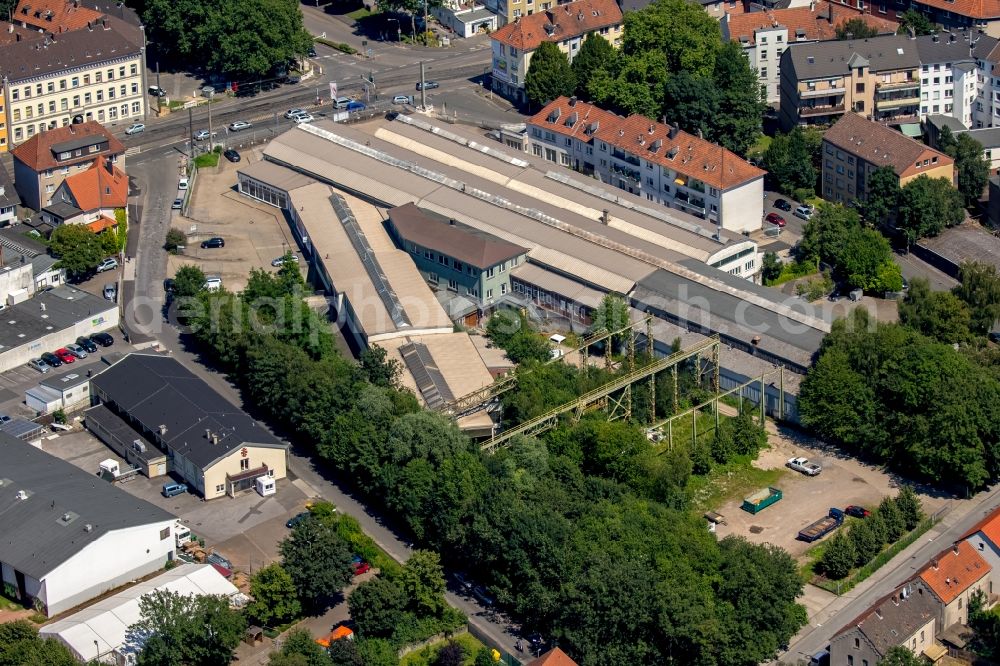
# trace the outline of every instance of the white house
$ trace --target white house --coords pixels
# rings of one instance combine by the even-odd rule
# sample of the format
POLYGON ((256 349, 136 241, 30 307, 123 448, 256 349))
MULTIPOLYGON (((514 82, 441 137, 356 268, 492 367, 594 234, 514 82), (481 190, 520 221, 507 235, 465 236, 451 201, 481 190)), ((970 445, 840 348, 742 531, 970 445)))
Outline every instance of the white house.
POLYGON ((0 570, 6 594, 31 605, 48 616, 59 614, 123 584, 162 568, 167 560, 173 559, 176 546, 172 531, 176 518, 156 506, 133 496, 110 484, 96 481, 92 474, 0 432, 0 458, 4 461, 0 493, 0 570))
POLYGON ((25 392, 25 401, 27 406, 39 414, 47 414, 59 410, 70 411, 90 405, 90 377, 85 373, 68 372, 60 375, 47 377, 40 382, 38 386, 30 388, 25 392))

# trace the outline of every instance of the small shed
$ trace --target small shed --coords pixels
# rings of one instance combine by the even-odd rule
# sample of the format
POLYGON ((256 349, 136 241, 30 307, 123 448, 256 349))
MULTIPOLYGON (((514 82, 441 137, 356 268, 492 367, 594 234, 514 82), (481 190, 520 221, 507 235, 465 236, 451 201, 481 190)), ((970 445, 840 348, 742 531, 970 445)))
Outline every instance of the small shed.
POLYGON ((263 642, 264 633, 262 628, 256 625, 252 625, 247 628, 244 638, 244 642, 250 645, 254 645, 263 642))
POLYGON ((274 478, 268 475, 264 475, 257 478, 255 482, 256 491, 262 496, 274 495, 276 492, 276 482, 274 478))

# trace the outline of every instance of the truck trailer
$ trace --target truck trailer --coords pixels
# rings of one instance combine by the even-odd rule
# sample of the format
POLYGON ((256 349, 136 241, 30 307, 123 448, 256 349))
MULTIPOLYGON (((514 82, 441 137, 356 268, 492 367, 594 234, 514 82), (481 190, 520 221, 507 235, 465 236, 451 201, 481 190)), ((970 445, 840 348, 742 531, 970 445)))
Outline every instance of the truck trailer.
POLYGON ((810 543, 820 539, 842 525, 845 515, 843 511, 837 508, 831 507, 828 512, 827 516, 812 523, 798 532, 798 539, 810 543))

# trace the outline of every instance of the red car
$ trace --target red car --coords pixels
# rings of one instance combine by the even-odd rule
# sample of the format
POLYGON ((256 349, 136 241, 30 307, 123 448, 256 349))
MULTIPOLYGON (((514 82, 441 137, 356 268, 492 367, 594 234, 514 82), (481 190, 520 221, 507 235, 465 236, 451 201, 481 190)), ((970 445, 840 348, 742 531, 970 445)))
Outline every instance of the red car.
POLYGON ((867 518, 871 515, 870 511, 860 506, 850 505, 845 508, 845 513, 851 516, 859 518, 867 518))
POLYGON ((75 357, 68 349, 64 348, 59 348, 53 353, 62 361, 66 364, 70 364, 75 361, 75 357))
POLYGON ((371 567, 369 563, 363 561, 358 563, 354 563, 354 575, 357 576, 361 575, 369 571, 371 567))
POLYGON ((776 213, 771 212, 767 215, 765 219, 766 222, 776 225, 779 227, 783 227, 787 224, 784 218, 776 213))

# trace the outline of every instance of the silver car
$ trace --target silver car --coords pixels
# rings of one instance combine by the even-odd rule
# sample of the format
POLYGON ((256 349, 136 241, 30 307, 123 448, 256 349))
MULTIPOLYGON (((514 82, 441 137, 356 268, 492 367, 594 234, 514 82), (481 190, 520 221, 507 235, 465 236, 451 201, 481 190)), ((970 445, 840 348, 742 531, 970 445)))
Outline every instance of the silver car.
POLYGON ((39 358, 37 359, 32 359, 28 362, 28 366, 43 374, 49 372, 50 366, 44 361, 39 358))
POLYGON ((88 353, 80 346, 76 344, 71 343, 64 346, 72 354, 79 359, 83 359, 87 357, 88 353))
POLYGON ((234 132, 240 131, 248 129, 252 127, 251 123, 247 121, 237 121, 232 123, 228 127, 229 131, 234 132))

